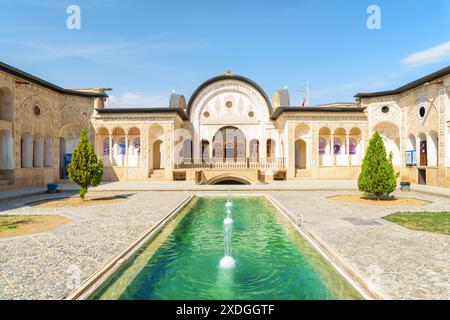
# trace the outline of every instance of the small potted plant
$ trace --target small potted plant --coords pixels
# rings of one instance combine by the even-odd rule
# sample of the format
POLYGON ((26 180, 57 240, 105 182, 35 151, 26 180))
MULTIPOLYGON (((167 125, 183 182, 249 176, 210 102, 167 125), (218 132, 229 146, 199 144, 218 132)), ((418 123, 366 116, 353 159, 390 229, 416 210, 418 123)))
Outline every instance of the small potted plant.
POLYGON ((56 183, 49 183, 51 184, 47 184, 47 193, 54 194, 57 192, 58 184, 56 183))
POLYGON ((410 190, 411 182, 407 181, 401 181, 400 184, 400 190, 403 192, 409 192, 410 190))

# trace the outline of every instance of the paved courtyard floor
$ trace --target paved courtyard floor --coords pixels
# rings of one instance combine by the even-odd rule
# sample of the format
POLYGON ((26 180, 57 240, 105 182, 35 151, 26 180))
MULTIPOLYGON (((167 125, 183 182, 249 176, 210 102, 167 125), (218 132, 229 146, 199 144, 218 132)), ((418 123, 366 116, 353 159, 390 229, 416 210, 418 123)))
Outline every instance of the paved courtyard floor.
MULTIPOLYGON (((74 280, 79 273, 82 282, 124 250, 146 230, 167 214, 191 194, 221 193, 221 190, 206 190, 162 192, 154 190, 150 192, 140 191, 118 192, 103 188, 100 194, 130 194, 129 201, 93 207, 66 209, 62 208, 48 209, 29 207, 26 203, 49 197, 43 194, 29 195, 19 198, 1 201, 0 214, 63 214, 72 218, 74 222, 45 233, 8 239, 0 239, 0 299, 62 299, 72 291, 74 280)), ((354 191, 346 191, 346 186, 338 191, 327 190, 319 191, 287 191, 257 190, 245 192, 271 195, 291 215, 299 219, 302 214, 305 223, 303 227, 348 265, 385 297, 396 299, 450 299, 450 236, 413 231, 381 220, 382 216, 398 211, 450 211, 450 202, 447 198, 412 192, 407 195, 434 202, 422 207, 377 207, 355 204, 336 203, 326 197, 339 194, 358 194, 354 191)), ((242 189, 229 186, 237 193, 244 193, 242 189)))
POLYGON ((131 195, 128 201, 94 207, 74 208, 41 209, 28 207, 25 203, 42 199, 49 195, 39 195, 7 201, 2 201, 0 205, 0 214, 62 214, 72 218, 73 222, 45 233, 8 239, 0 239, 0 299, 61 299, 71 292, 79 274, 82 282, 125 249, 154 224, 171 211, 181 202, 189 196, 181 192, 166 196, 156 193, 144 193, 131 195))
MULTIPOLYGON (((432 203, 425 206, 415 207, 397 207, 371 206, 356 204, 346 204, 338 203, 326 197, 337 193, 329 192, 281 192, 272 195, 288 212, 299 220, 303 214, 305 229, 310 232, 361 275, 371 288, 389 299, 450 299, 450 236, 410 230, 383 220, 379 218, 395 212, 422 211, 450 211, 450 201, 445 198, 416 193, 409 193, 411 197, 432 201, 432 203)), ((340 194, 352 194, 352 192, 346 192, 340 194)))

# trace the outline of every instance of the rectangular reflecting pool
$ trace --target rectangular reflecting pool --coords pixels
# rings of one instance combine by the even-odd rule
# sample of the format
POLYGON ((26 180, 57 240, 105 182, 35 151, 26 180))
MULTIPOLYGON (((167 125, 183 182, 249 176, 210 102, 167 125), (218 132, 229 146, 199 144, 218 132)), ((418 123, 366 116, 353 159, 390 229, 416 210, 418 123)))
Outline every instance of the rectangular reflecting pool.
POLYGON ((227 197, 205 197, 195 197, 182 212, 164 228, 158 236, 143 246, 133 255, 91 295, 89 299, 120 299, 185 300, 189 299, 262 300, 317 300, 340 299, 363 299, 359 293, 265 197, 233 197, 231 209, 232 224, 227 225, 223 223, 227 215, 227 197), (228 254, 234 261, 234 267, 228 268, 221 267, 221 261, 225 254, 225 230, 229 235, 231 240, 228 254))

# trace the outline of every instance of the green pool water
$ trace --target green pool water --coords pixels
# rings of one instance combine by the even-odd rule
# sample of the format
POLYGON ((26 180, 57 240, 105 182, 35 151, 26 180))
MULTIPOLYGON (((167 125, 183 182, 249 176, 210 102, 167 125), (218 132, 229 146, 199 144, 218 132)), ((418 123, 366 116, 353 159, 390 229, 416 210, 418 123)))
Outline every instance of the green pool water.
POLYGON ((95 299, 153 299, 157 300, 214 299, 238 300, 245 299, 278 300, 282 299, 297 300, 362 299, 360 295, 312 245, 263 197, 232 197, 232 255, 236 263, 233 269, 225 270, 220 268, 219 263, 224 254, 224 220, 226 216, 226 197, 201 197, 196 199, 152 241, 145 245, 99 288, 90 298, 95 299))

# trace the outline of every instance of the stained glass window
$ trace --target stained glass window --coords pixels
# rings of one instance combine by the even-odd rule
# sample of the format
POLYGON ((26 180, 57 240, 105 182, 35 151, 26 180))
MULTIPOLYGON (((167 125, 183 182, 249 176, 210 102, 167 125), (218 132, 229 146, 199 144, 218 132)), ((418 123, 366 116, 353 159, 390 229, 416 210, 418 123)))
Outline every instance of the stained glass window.
POLYGON ((267 150, 267 158, 272 160, 274 158, 275 154, 275 141, 272 139, 268 139, 267 142, 267 146, 266 144, 267 150))
POLYGON ((202 140, 201 145, 202 143, 202 160, 206 160, 209 159, 209 141, 205 140, 202 140))
POLYGON ((126 153, 126 145, 125 138, 121 138, 119 139, 118 148, 118 154, 123 155, 127 154, 126 153))
POLYGON ((342 144, 340 139, 338 138, 334 138, 333 148, 335 156, 336 155, 337 155, 341 154, 342 144))
POLYGON ((325 138, 321 137, 319 139, 319 155, 324 155, 326 154, 327 142, 325 138))
POLYGON ((222 159, 226 161, 235 161, 239 158, 245 159, 245 151, 246 142, 245 135, 238 128, 232 127, 224 127, 217 132, 214 136, 213 141, 213 157, 216 159, 222 159))
POLYGON ((250 143, 250 157, 252 161, 258 161, 259 159, 259 141, 255 139, 252 139, 250 143))
POLYGON ((103 155, 109 155, 110 150, 109 139, 110 138, 105 138, 103 142, 103 155))
POLYGON ((349 154, 351 155, 355 155, 356 153, 357 142, 356 141, 354 138, 350 138, 349 141, 349 154))
POLYGON ((134 144, 133 142, 134 147, 134 151, 136 155, 140 155, 141 151, 141 148, 140 137, 138 137, 134 139, 134 144))

